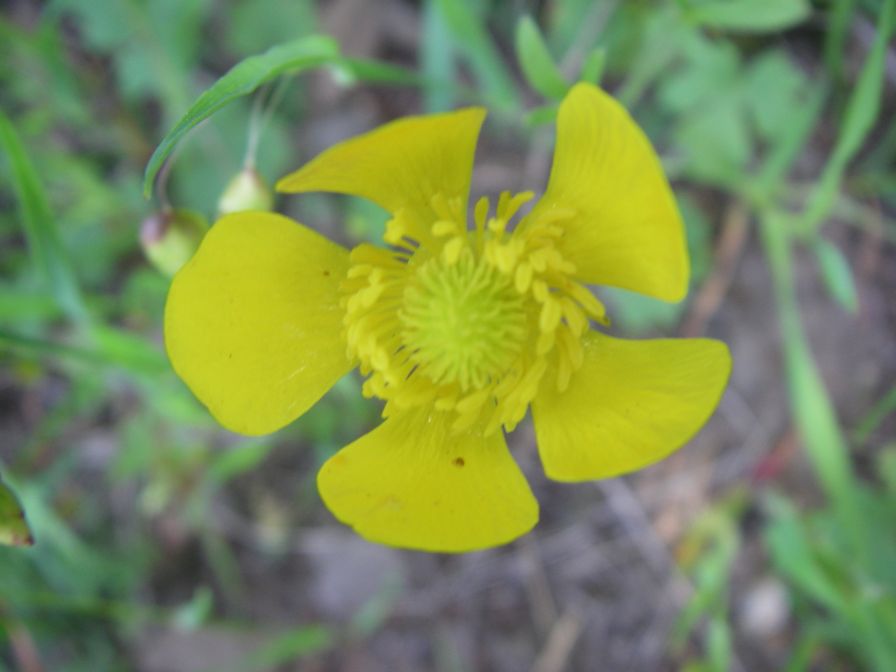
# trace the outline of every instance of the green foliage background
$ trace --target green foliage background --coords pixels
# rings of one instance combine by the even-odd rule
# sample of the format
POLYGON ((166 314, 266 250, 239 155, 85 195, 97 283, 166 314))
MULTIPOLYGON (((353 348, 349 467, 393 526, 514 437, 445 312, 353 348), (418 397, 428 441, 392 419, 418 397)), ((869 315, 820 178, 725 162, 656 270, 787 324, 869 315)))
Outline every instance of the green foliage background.
MULTIPOLYGON (((557 102, 574 80, 600 82, 626 104, 659 147, 687 222, 695 292, 713 275, 719 225, 706 201, 724 197, 754 226, 771 277, 792 415, 820 497, 811 511, 785 493, 754 495, 752 504, 762 505, 767 567, 787 585, 794 605, 787 669, 800 670, 833 661, 879 672, 896 669, 896 458, 889 419, 896 408, 896 387, 882 392, 851 433, 842 427, 810 350, 794 285, 794 257, 808 257, 833 304, 846 316, 861 310, 851 261, 827 234, 831 221, 872 234, 885 242, 887 263, 896 264, 896 136, 893 72, 896 3, 892 0, 744 0, 479 2, 440 0, 405 5, 418 16, 419 51, 410 58, 354 58, 351 47, 323 34, 326 3, 267 0, 58 0, 42 4, 17 0, 0 17, 0 384, 15 409, 0 427, 0 542, 9 542, 20 502, 37 543, 32 549, 0 547, 0 669, 132 670, 130 641, 153 624, 189 630, 213 624, 254 632, 241 555, 215 530, 213 508, 221 489, 238 488, 243 476, 295 450, 288 511, 261 495, 247 498, 257 553, 277 557, 306 524, 324 521, 313 484, 317 464, 376 422, 378 408, 361 399, 356 378, 345 378, 312 412, 273 438, 247 439, 223 433, 173 375, 161 346, 162 312, 169 279, 147 262, 140 247, 139 224, 161 207, 160 192, 144 200, 144 188, 161 182, 163 199, 213 217, 218 196, 245 160, 247 128, 260 129, 259 109, 268 106, 255 163, 269 182, 310 157, 293 139, 311 116, 309 82, 319 77, 344 88, 385 87, 415 95, 406 112, 435 111, 470 102, 490 107, 492 131, 524 147, 548 140, 557 102), (194 573, 166 565, 166 545, 196 544, 205 569, 194 573), (27 644, 32 643, 46 668, 26 668, 27 644), (852 452, 860 448, 872 467, 857 468, 852 452), (176 589, 156 590, 172 571, 176 589)), ((696 550, 681 565, 696 587, 669 645, 670 658, 692 669, 733 670, 737 634, 732 632, 729 582, 739 549, 745 494, 735 491, 709 507, 687 540, 696 550)), ((234 670, 263 669, 323 656, 384 626, 392 594, 387 591, 345 625, 307 618, 266 637, 234 670)), ((348 244, 378 235, 382 214, 355 201, 311 197, 300 207, 303 222, 345 222, 335 234, 348 244)), ((673 330, 688 309, 608 290, 615 321, 632 334, 673 330)))

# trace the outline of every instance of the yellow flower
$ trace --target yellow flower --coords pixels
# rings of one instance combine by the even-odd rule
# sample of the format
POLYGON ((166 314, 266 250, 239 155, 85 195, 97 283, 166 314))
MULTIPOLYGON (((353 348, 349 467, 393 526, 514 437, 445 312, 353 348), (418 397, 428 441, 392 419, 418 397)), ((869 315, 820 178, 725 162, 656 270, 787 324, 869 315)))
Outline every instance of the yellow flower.
POLYGON ((604 307, 584 284, 613 285, 674 302, 686 295, 689 270, 682 223, 658 160, 645 136, 619 104, 593 85, 579 84, 572 89, 559 108, 555 156, 546 192, 525 215, 519 210, 534 194, 501 194, 493 210, 485 198, 474 206, 472 227, 467 226, 467 204, 476 140, 486 112, 475 108, 399 120, 333 147, 278 183, 280 192, 343 192, 371 199, 390 212, 383 248, 362 243, 350 252, 297 223, 276 214, 255 212, 227 215, 212 228, 194 258, 174 279, 166 308, 166 345, 175 370, 224 427, 247 435, 270 433, 299 417, 355 364, 366 377, 363 393, 385 400, 384 423, 328 460, 317 477, 321 496, 334 515, 371 541, 433 551, 463 552, 503 544, 529 531, 538 521, 538 505, 506 446, 503 431, 513 430, 531 405, 539 451, 547 476, 562 481, 600 479, 632 471, 660 460, 689 440, 711 415, 726 385, 731 361, 724 343, 703 339, 629 341, 613 338, 591 327, 607 323, 604 307))

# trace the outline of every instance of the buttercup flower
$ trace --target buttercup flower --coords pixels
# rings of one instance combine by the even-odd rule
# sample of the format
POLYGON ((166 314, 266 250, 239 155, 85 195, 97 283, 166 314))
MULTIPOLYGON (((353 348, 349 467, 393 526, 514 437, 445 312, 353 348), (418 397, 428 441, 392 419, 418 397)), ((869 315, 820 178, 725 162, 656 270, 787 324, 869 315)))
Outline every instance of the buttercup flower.
POLYGON ((399 120, 331 148, 277 184, 279 192, 346 192, 372 200, 391 213, 382 247, 362 243, 350 252, 298 223, 272 213, 247 212, 225 216, 209 231, 196 255, 174 278, 165 311, 166 345, 175 370, 224 427, 250 436, 272 432, 299 417, 356 364, 366 378, 363 393, 385 400, 383 423, 326 461, 317 478, 321 497, 336 517, 370 540, 423 550, 461 552, 503 544, 529 531, 538 521, 538 504, 507 448, 503 432, 513 430, 531 406, 540 457, 548 477, 564 482, 617 476, 658 461, 688 441, 706 421, 721 398, 731 367, 726 345, 709 339, 621 340, 593 327, 608 324, 604 307, 585 285, 607 284, 675 302, 686 295, 689 272, 682 222, 657 158, 646 137, 620 105, 597 87, 578 83, 559 106, 555 155, 547 189, 526 214, 520 214, 533 193, 501 194, 493 208, 487 198, 477 201, 468 227, 468 197, 476 140, 486 112, 477 108, 399 120))

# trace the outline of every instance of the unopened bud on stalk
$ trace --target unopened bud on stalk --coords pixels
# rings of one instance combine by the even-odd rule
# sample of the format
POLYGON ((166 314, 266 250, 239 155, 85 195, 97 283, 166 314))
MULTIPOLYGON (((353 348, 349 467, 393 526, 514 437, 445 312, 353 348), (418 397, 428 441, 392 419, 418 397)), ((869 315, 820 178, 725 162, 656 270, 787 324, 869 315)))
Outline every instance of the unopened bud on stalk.
POLYGON ((157 269, 170 278, 193 256, 208 228, 208 223, 202 215, 193 211, 182 209, 173 209, 155 213, 146 218, 141 225, 140 236, 142 246, 147 257, 157 269))
POLYGON ((218 215, 222 216, 231 213, 251 210, 270 211, 273 206, 273 194, 271 189, 258 172, 253 168, 244 168, 228 184, 218 201, 218 215))

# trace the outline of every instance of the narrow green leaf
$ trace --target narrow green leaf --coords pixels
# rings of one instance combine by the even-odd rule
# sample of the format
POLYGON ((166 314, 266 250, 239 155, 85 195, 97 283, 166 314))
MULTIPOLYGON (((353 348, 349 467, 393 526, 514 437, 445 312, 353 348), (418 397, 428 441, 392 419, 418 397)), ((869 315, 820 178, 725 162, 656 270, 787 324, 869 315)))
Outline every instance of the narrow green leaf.
POLYGON ((730 663, 732 655, 731 630, 723 613, 712 618, 709 623, 707 637, 707 656, 710 662, 710 669, 714 672, 726 672, 731 669, 730 663))
POLYGON ((557 117, 558 109, 557 103, 534 108, 529 111, 525 118, 525 124, 530 127, 534 127, 542 125, 555 123, 557 117))
POLYGON ((469 64, 483 94, 491 105, 500 110, 509 111, 519 107, 519 98, 512 79, 482 20, 472 12, 467 0, 436 0, 436 6, 449 29, 460 54, 469 64))
MULTIPOLYGON (((193 520, 202 521, 207 514, 208 506, 214 494, 229 481, 257 467, 266 459, 274 448, 274 442, 264 438, 247 439, 216 455, 203 473, 201 481, 193 491, 184 509, 193 520)), ((230 570, 222 566, 222 570, 229 574, 230 570)), ((218 540, 210 539, 213 544, 218 540)))
POLYGON ((104 325, 94 329, 92 336, 103 360, 114 366, 121 368, 135 374, 155 375, 167 372, 170 368, 166 358, 160 350, 143 337, 135 333, 129 332, 114 326, 104 325))
POLYGON ((831 4, 828 10, 829 16, 827 23, 824 47, 824 57, 826 65, 832 77, 836 79, 840 77, 842 70, 842 66, 846 36, 851 25, 851 20, 856 4, 855 0, 840 0, 831 4))
POLYGON ((878 470, 887 489, 892 495, 896 496, 896 444, 891 444, 883 449, 877 462, 878 470))
POLYGON ((42 358, 52 357, 84 364, 92 364, 117 367, 141 374, 158 374, 170 370, 165 357, 137 336, 118 331, 110 327, 96 328, 92 334, 102 349, 90 349, 58 342, 44 340, 0 329, 0 347, 16 351, 24 355, 42 358))
POLYGON ((893 29, 896 0, 885 0, 880 12, 875 40, 867 57, 857 84, 849 99, 838 139, 831 156, 810 198, 809 203, 800 226, 802 233, 807 234, 815 230, 825 218, 835 202, 846 166, 860 148, 865 138, 872 128, 879 114, 885 71, 888 42, 893 29))
POLYGON ((0 348, 15 351, 25 355, 40 357, 50 356, 92 363, 99 363, 103 361, 101 354, 94 351, 84 349, 66 344, 43 340, 15 333, 0 328, 0 348))
POLYGON ((606 64, 607 56, 606 49, 599 47, 591 51, 587 56, 583 64, 579 78, 579 81, 581 81, 597 85, 601 82, 606 64))
POLYGON ((851 313, 856 313, 858 309, 858 299, 854 280, 852 272, 847 261, 839 249, 824 239, 819 237, 815 241, 813 247, 825 285, 833 298, 846 310, 851 313))
POLYGON ((858 508, 856 478, 850 461, 848 448, 835 412, 809 348, 800 320, 796 293, 793 285, 789 233, 791 221, 776 212, 765 212, 760 220, 763 246, 771 271, 783 341, 785 367, 793 415, 808 457, 825 492, 836 510, 843 528, 851 535, 852 552, 862 559, 868 554, 861 528, 861 515, 858 508))
POLYGON ((218 486, 254 468, 264 460, 270 453, 274 446, 273 442, 261 439, 249 439, 226 451, 220 453, 211 464, 207 467, 204 478, 210 484, 218 486))
POLYGON ((43 320, 55 318, 61 314, 59 307, 53 297, 43 293, 30 292, 0 285, 0 320, 10 324, 20 320, 43 320))
POLYGON ((171 615, 171 620, 177 629, 188 632, 196 630, 208 621, 214 610, 214 595, 209 587, 201 584, 194 592, 192 598, 177 608, 171 615))
POLYGON ((807 672, 810 668, 820 646, 820 639, 816 633, 810 630, 802 635, 791 648, 791 653, 783 672, 807 672))
POLYGON ((876 402, 859 423, 853 434, 854 441, 858 444, 864 444, 879 426, 886 418, 890 414, 896 412, 896 386, 894 386, 879 400, 876 402))
POLYGON ((425 79, 424 88, 425 109, 429 112, 442 112, 451 109, 454 103, 454 95, 452 87, 443 84, 453 81, 454 61, 454 51, 449 30, 441 14, 436 6, 436 0, 426 0, 423 15, 423 39, 420 48, 421 69, 425 79))
POLYGON ((334 633, 324 625, 309 625, 299 627, 285 634, 274 637, 267 643, 261 646, 237 667, 232 669, 244 672, 270 670, 301 659, 301 658, 321 652, 333 646, 335 639, 334 633))
POLYGON ((62 243, 44 190, 37 173, 11 121, 0 110, 0 146, 6 153, 18 202, 25 235, 35 264, 60 308, 76 322, 83 322, 88 318, 78 285, 62 243))
POLYGON ((370 597, 352 616, 349 629, 353 637, 364 639, 371 636, 380 629, 393 610, 403 591, 403 584, 402 577, 398 574, 389 574, 384 579, 377 593, 370 597))
POLYGON ((564 0, 550 3, 548 17, 547 35, 549 43, 556 53, 565 54, 583 40, 583 33, 592 33, 594 24, 601 25, 606 12, 613 11, 615 2, 596 2, 592 0, 564 0))
POLYGON ((420 86, 424 80, 418 73, 399 66, 373 60, 348 58, 339 57, 332 60, 333 67, 343 79, 347 83, 353 84, 359 81, 368 83, 404 86, 420 86))
POLYGON ((261 85, 283 74, 293 73, 337 61, 339 56, 337 43, 330 38, 322 36, 312 36, 275 46, 264 53, 246 58, 236 65, 199 96, 186 113, 163 138, 148 162, 144 177, 144 196, 149 198, 156 175, 179 141, 194 127, 234 100, 251 93, 261 85))
POLYGON ((694 572, 694 591, 685 608, 680 614, 674 629, 671 642, 674 650, 681 651, 701 619, 718 611, 725 601, 728 578, 731 568, 731 560, 723 549, 717 547, 709 550, 700 560, 694 572))
POLYGON ((11 546, 30 546, 34 544, 34 540, 25 517, 24 511, 12 491, 0 479, 0 544, 11 546))
POLYGON ((556 64, 535 21, 530 16, 523 16, 517 23, 515 39, 516 56, 527 82, 545 98, 559 100, 563 98, 569 86, 556 64))
POLYGON ((774 32, 790 28, 802 22, 810 15, 811 7, 808 0, 716 0, 688 9, 687 16, 698 25, 723 30, 739 32, 774 32))
POLYGON ((792 504, 782 497, 777 496, 768 498, 767 505, 771 519, 764 532, 765 542, 777 571, 796 587, 829 610, 839 612, 844 610, 844 598, 828 578, 816 558, 805 528, 792 504))

